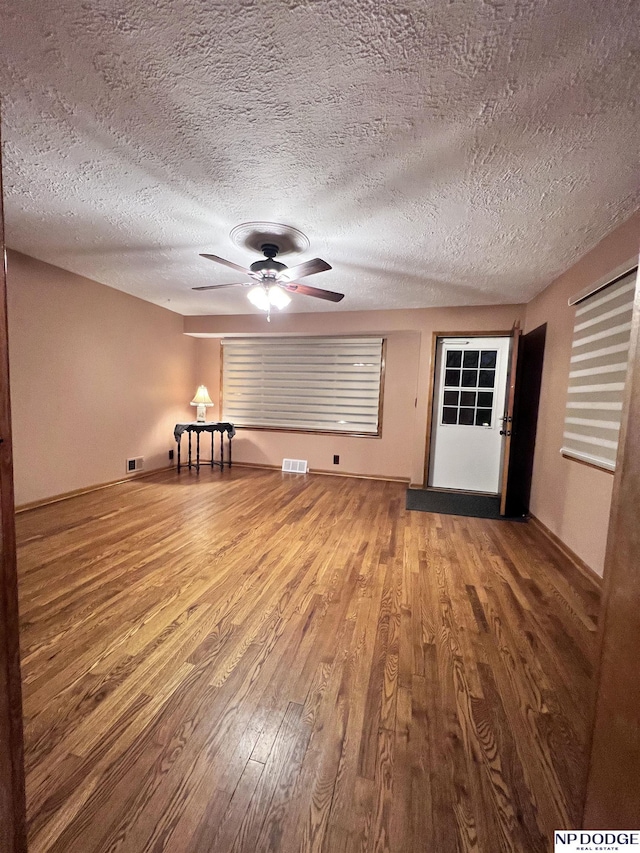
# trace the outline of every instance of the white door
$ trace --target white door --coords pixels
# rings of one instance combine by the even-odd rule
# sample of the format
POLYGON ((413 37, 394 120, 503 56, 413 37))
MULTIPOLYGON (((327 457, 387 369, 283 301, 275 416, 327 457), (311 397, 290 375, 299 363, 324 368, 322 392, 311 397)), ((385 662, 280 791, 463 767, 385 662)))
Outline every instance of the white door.
POLYGON ((510 345, 511 337, 442 338, 437 341, 429 486, 497 494, 500 490, 503 449, 503 437, 500 433, 503 427, 510 345))

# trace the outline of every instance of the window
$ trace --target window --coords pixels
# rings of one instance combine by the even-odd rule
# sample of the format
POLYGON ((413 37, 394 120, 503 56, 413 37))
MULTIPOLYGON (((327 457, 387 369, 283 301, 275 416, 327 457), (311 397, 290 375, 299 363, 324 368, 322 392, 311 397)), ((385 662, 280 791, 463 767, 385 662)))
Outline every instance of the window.
POLYGON ((441 423, 449 425, 455 424, 469 426, 490 426, 492 422, 497 354, 496 349, 468 350, 447 349, 446 356, 441 423))
POLYGON ((574 328, 562 452, 566 455, 612 471, 615 467, 626 375, 636 274, 636 270, 632 270, 582 299, 578 297, 574 328))
POLYGON ((382 337, 314 337, 288 338, 223 339, 223 393, 222 418, 238 426, 379 436, 384 357, 382 337))

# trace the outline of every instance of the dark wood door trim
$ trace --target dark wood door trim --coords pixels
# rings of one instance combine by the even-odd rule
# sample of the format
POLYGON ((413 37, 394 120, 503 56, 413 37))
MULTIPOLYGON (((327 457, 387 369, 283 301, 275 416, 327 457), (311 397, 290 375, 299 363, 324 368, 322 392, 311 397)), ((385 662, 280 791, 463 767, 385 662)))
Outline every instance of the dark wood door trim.
POLYGON ((2 165, 0 156, 0 248, 2 256, 2 271, 0 277, 0 596, 0 853, 27 853, 26 832, 23 741, 16 556, 9 377, 6 287, 6 255, 4 239, 4 219, 2 199, 2 165))
POLYGON ((640 653, 640 576, 639 572, 640 534, 638 515, 640 504, 640 335, 640 290, 637 282, 622 425, 618 450, 605 563, 603 609, 600 621, 599 662, 595 685, 595 710, 583 822, 584 828, 637 829, 640 825, 640 682, 638 677, 640 653))
POLYGON ((434 332, 432 335, 430 357, 428 400, 426 438, 425 454, 424 477, 422 486, 425 488, 429 486, 429 476, 431 452, 433 412, 435 383, 435 378, 437 343, 439 334, 434 332))
POLYGON ((506 512, 507 492, 509 466, 511 450, 513 427, 513 421, 518 362, 522 332, 518 320, 512 331, 509 372, 507 379, 507 390, 505 404, 505 412, 503 422, 504 441, 502 467, 502 474, 500 492, 500 515, 504 516, 506 512))

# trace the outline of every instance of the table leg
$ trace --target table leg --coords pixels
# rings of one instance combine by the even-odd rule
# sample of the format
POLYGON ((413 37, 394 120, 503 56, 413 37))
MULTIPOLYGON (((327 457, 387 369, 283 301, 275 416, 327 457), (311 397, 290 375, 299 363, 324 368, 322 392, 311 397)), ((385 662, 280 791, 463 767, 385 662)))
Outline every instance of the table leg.
POLYGON ((192 434, 189 430, 189 437, 188 460, 188 467, 190 471, 192 467, 192 434))
POLYGON ((200 460, 200 432, 196 432, 196 470, 199 474, 200 460))
POLYGON ((232 465, 232 438, 233 437, 228 434, 227 433, 228 439, 228 456, 229 458, 228 465, 230 469, 232 465))
POLYGON ((214 436, 215 434, 213 430, 211 432, 211 468, 215 467, 214 466, 214 436))
POLYGON ((178 473, 180 472, 181 462, 181 434, 180 436, 177 440, 177 469, 178 473))
POLYGON ((221 430, 220 435, 220 462, 221 470, 225 469, 224 468, 224 434, 221 430))

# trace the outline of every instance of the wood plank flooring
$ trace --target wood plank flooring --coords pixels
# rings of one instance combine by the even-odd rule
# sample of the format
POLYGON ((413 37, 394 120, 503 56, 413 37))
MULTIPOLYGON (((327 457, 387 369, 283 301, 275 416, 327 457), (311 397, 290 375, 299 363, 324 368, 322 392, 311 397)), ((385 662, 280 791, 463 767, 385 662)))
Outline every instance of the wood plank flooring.
POLYGON ((599 601, 597 590, 530 525, 404 511, 404 488, 398 484, 244 469, 204 471, 199 474, 169 471, 18 515, 23 674, 30 853, 303 853, 406 853, 542 853, 551 850, 553 829, 576 826, 581 808, 589 695, 599 601))

